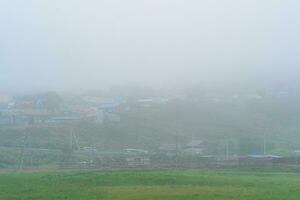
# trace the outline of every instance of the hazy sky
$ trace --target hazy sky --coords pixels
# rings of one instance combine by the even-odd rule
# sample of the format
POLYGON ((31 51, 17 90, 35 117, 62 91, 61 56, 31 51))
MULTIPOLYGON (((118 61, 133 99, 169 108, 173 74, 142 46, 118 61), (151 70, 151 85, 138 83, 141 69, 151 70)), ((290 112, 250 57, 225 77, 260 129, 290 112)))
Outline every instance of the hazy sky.
POLYGON ((300 51, 300 0, 294 0, 147 0, 4 0, 0 0, 0 90, 80 89, 94 89, 113 84, 144 84, 156 86, 163 86, 171 84, 188 84, 201 82, 248 81, 252 82, 263 81, 295 81, 299 75, 300 51))

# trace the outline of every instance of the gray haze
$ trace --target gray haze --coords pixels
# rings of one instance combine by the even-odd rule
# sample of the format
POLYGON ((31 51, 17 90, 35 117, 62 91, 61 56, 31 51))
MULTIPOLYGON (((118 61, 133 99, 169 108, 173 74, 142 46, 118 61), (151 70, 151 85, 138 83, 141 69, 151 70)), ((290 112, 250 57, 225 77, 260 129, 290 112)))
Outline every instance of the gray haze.
POLYGON ((163 87, 167 85, 188 84, 203 82, 215 83, 230 82, 246 83, 285 82, 293 83, 300 72, 299 67, 300 33, 299 12, 300 2, 296 0, 247 0, 243 1, 237 0, 180 0, 99 0, 0 0, 0 90, 29 90, 52 89, 56 90, 75 89, 94 89, 110 85, 127 84, 137 84, 163 87))

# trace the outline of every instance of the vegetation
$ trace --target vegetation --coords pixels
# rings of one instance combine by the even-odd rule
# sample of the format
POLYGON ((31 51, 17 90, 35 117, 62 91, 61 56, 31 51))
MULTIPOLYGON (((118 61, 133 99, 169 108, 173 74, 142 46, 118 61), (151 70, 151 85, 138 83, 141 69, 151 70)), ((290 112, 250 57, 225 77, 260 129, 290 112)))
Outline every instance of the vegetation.
POLYGON ((104 200, 138 200, 142 199, 149 200, 212 200, 271 200, 294 200, 299 199, 300 191, 300 175, 295 173, 277 172, 221 171, 214 171, 208 170, 204 171, 192 170, 187 171, 135 171, 87 172, 44 172, 10 173, 6 172, 0 174, 0 199, 23 200, 53 199, 91 200, 101 199, 104 200))
POLYGON ((97 124, 91 121, 82 121, 78 123, 66 124, 59 124, 55 126, 46 125, 24 126, 9 126, 0 125, 0 168, 15 167, 19 164, 20 151, 21 147, 35 148, 35 152, 31 153, 34 159, 41 157, 38 149, 58 150, 55 157, 54 152, 44 151, 43 159, 39 159, 43 165, 61 162, 61 152, 67 152, 70 147, 70 131, 76 135, 79 147, 95 147, 100 152, 107 151, 119 152, 127 148, 145 149, 151 151, 157 149, 160 144, 173 144, 177 142, 182 145, 194 139, 206 141, 207 145, 204 155, 224 155, 226 146, 228 144, 228 154, 235 155, 262 154, 264 137, 266 138, 266 153, 283 156, 299 156, 294 152, 300 149, 299 120, 299 97, 287 98, 265 95, 260 99, 237 100, 223 97, 222 101, 213 102, 209 97, 202 97, 201 94, 191 94, 184 100, 171 100, 165 104, 154 104, 149 107, 138 107, 128 102, 129 109, 122 109, 118 112, 122 121, 114 123, 97 124))

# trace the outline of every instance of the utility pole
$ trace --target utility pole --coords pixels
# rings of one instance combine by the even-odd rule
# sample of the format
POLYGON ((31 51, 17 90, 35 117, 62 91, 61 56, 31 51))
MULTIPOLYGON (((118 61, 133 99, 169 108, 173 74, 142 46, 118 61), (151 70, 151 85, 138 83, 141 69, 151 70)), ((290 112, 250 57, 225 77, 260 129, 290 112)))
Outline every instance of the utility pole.
POLYGON ((176 155, 175 160, 175 167, 177 170, 178 166, 178 135, 176 130, 176 153, 175 157, 176 155))
POLYGON ((28 131, 26 130, 24 130, 24 137, 22 142, 23 142, 22 148, 21 150, 21 154, 19 162, 19 170, 23 169, 24 161, 25 154, 26 148, 28 137, 28 131))
POLYGON ((226 157, 226 160, 229 160, 229 142, 227 139, 226 142, 225 152, 226 156, 225 154, 226 157))
POLYGON ((71 127, 70 130, 70 137, 69 146, 71 153, 73 150, 73 132, 71 127))
POLYGON ((74 148, 75 149, 78 149, 79 148, 78 144, 78 140, 76 136, 72 127, 70 129, 70 148, 73 153, 74 148))
POLYGON ((263 155, 266 155, 266 134, 264 131, 263 145, 263 155))
POLYGON ((69 153, 67 155, 68 158, 66 158, 67 162, 67 165, 71 166, 73 163, 73 159, 74 147, 74 143, 73 139, 74 141, 73 129, 74 128, 70 127, 70 141, 69 145, 70 145, 69 149, 69 153))

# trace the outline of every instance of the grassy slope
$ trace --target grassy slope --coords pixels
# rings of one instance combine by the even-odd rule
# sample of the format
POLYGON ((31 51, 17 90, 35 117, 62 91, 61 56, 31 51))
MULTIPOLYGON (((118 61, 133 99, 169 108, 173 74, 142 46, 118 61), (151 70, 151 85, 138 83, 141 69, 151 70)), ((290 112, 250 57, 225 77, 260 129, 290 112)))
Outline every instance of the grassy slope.
POLYGON ((102 199, 115 200, 124 199, 133 200, 137 199, 154 200, 166 200, 170 199, 183 200, 183 199, 190 200, 198 199, 205 200, 233 199, 254 200, 285 200, 283 199, 294 200, 299 199, 300 193, 300 174, 289 173, 245 172, 203 171, 122 171, 120 172, 65 172, 11 173, 4 173, 0 174, 0 199, 8 199, 12 200, 17 199, 29 200, 42 199, 69 199, 76 200, 80 199, 85 200, 102 199))

